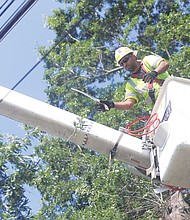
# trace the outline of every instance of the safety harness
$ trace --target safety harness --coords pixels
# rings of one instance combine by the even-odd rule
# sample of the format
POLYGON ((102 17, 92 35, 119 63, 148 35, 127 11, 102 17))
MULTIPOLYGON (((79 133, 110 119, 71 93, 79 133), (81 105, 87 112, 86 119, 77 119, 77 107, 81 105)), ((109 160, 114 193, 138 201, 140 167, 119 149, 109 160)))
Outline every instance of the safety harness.
MULTIPOLYGON (((143 63, 141 63, 139 70, 135 73, 133 73, 131 74, 132 78, 143 79, 145 73, 147 73, 147 72, 143 66, 143 63)), ((154 104, 156 100, 155 95, 155 90, 153 86, 153 83, 148 83, 148 93, 151 100, 153 104, 154 104)), ((161 85, 163 84, 164 80, 158 79, 157 78, 153 81, 156 82, 161 85)))

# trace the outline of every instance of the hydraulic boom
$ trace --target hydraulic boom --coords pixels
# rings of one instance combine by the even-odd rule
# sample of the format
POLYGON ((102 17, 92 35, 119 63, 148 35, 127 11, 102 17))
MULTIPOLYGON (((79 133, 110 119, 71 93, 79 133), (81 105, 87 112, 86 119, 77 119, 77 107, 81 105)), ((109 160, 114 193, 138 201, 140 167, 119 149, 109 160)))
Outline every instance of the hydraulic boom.
POLYGON ((149 154, 150 154, 149 150, 142 150, 142 144, 140 139, 136 138, 90 120, 82 118, 74 114, 64 110, 55 107, 48 104, 11 90, 0 86, 0 114, 33 127, 37 127, 41 130, 46 132, 54 136, 60 137, 67 141, 77 144, 83 147, 88 148, 95 151, 103 154, 109 156, 112 149, 116 150, 116 155, 115 153, 114 158, 127 164, 132 165, 141 169, 145 170, 150 167, 149 154))

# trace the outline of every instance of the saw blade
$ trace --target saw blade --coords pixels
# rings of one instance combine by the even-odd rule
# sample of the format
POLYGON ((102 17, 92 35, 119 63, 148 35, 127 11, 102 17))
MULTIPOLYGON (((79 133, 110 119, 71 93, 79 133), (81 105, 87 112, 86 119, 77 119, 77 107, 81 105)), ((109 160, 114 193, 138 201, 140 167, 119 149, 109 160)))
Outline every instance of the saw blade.
POLYGON ((96 102, 100 103, 100 100, 84 92, 74 88, 71 88, 72 90, 77 92, 91 99, 96 102))
POLYGON ((101 104, 104 105, 105 108, 108 112, 109 109, 107 105, 103 103, 100 102, 100 100, 84 92, 74 88, 72 88, 70 89, 85 96, 91 99, 96 102, 101 104))

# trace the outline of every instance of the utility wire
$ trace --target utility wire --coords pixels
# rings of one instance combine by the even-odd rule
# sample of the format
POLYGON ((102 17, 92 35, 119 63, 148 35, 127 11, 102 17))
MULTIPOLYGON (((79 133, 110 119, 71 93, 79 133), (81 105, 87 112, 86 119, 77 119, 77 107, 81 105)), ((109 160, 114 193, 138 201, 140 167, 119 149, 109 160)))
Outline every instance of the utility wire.
POLYGON ((1 10, 4 6, 8 1, 9 0, 5 0, 5 1, 0 7, 1 10))
POLYGON ((12 91, 28 76, 43 60, 59 45, 60 45, 63 40, 65 36, 63 34, 63 37, 56 43, 55 44, 51 49, 47 51, 48 52, 44 54, 40 59, 27 73, 13 86, 9 92, 7 92, 1 100, 0 98, 0 104, 11 92, 12 91))
MULTIPOLYGON (((0 29, 0 43, 5 37, 16 25, 28 12, 34 5, 35 4, 36 4, 38 0, 25 0, 9 18, 2 26, 0 29)), ((16 0, 11 0, 14 1, 16 0)))
POLYGON ((8 1, 9 0, 5 0, 4 2, 0 7, 1 10, 4 6, 8 1))
MULTIPOLYGON (((68 32, 66 30, 65 32, 60 39, 60 40, 57 41, 57 43, 55 43, 53 47, 43 55, 39 61, 26 73, 17 83, 13 86, 9 92, 7 92, 1 100, 0 98, 0 104, 11 92, 12 91, 28 76, 32 71, 33 70, 49 55, 53 49, 55 49, 58 45, 62 44, 61 43, 64 39, 67 34, 68 36, 68 32)), ((75 24, 71 25, 70 29, 71 28, 72 29, 77 27, 80 23, 86 16, 86 14, 80 18, 75 24)))
MULTIPOLYGON (((7 6, 0 14, 0 18, 12 4, 15 0, 12 0, 7 6)), ((8 1, 8 0, 5 2, 4 2, 3 6, 2 4, 0 8, 1 10, 4 6, 8 1)))

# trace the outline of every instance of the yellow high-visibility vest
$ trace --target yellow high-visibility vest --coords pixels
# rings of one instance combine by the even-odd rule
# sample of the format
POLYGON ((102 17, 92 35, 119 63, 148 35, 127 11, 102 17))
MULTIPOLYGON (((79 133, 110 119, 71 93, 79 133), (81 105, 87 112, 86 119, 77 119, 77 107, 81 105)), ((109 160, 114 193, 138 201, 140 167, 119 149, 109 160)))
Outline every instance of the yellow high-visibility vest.
MULTIPOLYGON (((143 96, 148 104, 151 104, 151 100, 149 96, 148 89, 148 84, 146 83, 141 79, 130 77, 127 82, 125 90, 126 90, 125 99, 126 101, 128 98, 132 98, 136 100, 136 103, 138 103, 139 98, 137 97, 142 96, 143 96)), ((141 63, 142 65, 143 70, 148 73, 149 73, 157 68, 162 61, 164 61, 164 59, 162 57, 153 55, 149 55, 144 57, 141 63)), ((160 85, 158 82, 154 82, 153 85, 154 91, 155 89, 155 97, 157 98, 160 89, 160 85)), ((164 80, 168 77, 170 76, 168 72, 167 71, 163 73, 158 75, 157 79, 160 80, 164 80)))

